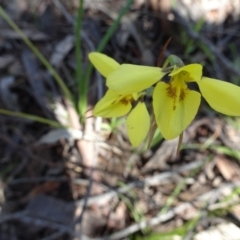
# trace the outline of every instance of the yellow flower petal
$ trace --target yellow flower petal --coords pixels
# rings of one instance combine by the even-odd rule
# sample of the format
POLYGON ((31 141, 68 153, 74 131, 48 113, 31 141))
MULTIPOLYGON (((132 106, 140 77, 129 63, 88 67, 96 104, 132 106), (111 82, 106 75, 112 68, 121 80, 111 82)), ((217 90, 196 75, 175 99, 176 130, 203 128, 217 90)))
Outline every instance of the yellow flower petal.
POLYGON ((137 146, 141 144, 146 137, 148 132, 150 128, 150 118, 148 112, 148 111, 144 102, 139 102, 136 107, 132 110, 127 118, 126 127, 127 125, 127 130, 131 144, 136 147, 137 146))
POLYGON ((108 76, 106 85, 110 88, 110 89, 122 94, 130 94, 135 92, 139 92, 143 90, 148 88, 154 84, 159 80, 166 74, 161 71, 161 68, 155 67, 142 66, 129 64, 123 64, 121 66, 108 76))
POLYGON ((110 90, 108 90, 106 94, 104 96, 96 105, 93 111, 93 115, 97 116, 101 116, 107 118, 124 116, 125 115, 130 111, 132 106, 130 101, 118 101, 120 97, 120 95, 110 90))
POLYGON ((139 93, 132 93, 133 98, 136 102, 138 99, 141 95, 140 93, 139 93))
POLYGON ((194 118, 196 114, 200 104, 201 95, 197 92, 186 89, 184 99, 179 101, 175 100, 171 97, 169 97, 167 89, 168 89, 169 85, 165 83, 161 82, 157 84, 154 90, 153 97, 153 105, 156 121, 157 124, 161 132, 165 139, 173 139, 180 135, 184 130, 191 122, 194 118))
POLYGON ((201 79, 202 73, 202 65, 198 64, 190 64, 185 66, 184 66, 180 68, 175 68, 169 75, 169 76, 173 76, 183 71, 187 72, 189 74, 189 78, 186 78, 185 82, 186 81, 199 81, 201 79))
POLYGON ((217 111, 224 114, 232 116, 240 116, 240 88, 237 86, 230 83, 215 79, 207 78, 208 77, 203 77, 201 81, 197 82, 198 85, 203 96, 212 108, 217 111))
POLYGON ((105 77, 106 77, 112 72, 117 69, 120 65, 120 64, 113 59, 104 54, 96 52, 93 52, 88 55, 91 62, 98 71, 105 77))

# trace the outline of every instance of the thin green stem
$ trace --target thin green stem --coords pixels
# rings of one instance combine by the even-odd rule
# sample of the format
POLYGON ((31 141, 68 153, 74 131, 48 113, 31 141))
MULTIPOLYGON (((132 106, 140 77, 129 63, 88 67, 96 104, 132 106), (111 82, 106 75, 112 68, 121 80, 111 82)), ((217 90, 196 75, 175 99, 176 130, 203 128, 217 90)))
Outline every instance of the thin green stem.
POLYGON ((98 53, 99 52, 102 52, 110 39, 113 35, 117 29, 118 26, 122 18, 127 12, 132 4, 133 4, 133 0, 128 0, 126 3, 126 4, 121 10, 117 18, 114 22, 109 28, 107 32, 103 38, 100 42, 97 48, 98 53))
POLYGON ((75 52, 77 64, 76 71, 76 75, 78 83, 78 87, 79 97, 78 99, 79 103, 78 109, 80 113, 82 119, 84 122, 84 115, 86 111, 87 103, 88 85, 88 81, 87 81, 83 78, 82 67, 82 60, 81 41, 81 35, 82 23, 84 8, 84 0, 79 0, 80 5, 78 10, 77 19, 75 27, 75 52))
POLYGON ((24 113, 20 112, 14 112, 9 110, 1 109, 0 110, 0 114, 11 116, 18 117, 26 119, 31 120, 45 124, 49 125, 50 126, 59 128, 63 128, 65 126, 63 126, 56 121, 51 120, 34 115, 24 113))
POLYGON ((185 179, 179 183, 176 187, 173 192, 168 198, 163 208, 161 209, 160 214, 161 215, 166 213, 169 209, 181 191, 184 187, 186 183, 185 181, 186 181, 185 179))
POLYGON ((25 43, 32 51, 38 58, 42 63, 49 71, 52 75, 58 84, 62 91, 65 97, 72 101, 72 95, 70 92, 62 79, 53 67, 49 62, 42 54, 34 45, 28 38, 25 34, 12 20, 0 5, 0 15, 10 26, 15 32, 19 34, 19 35, 25 43))

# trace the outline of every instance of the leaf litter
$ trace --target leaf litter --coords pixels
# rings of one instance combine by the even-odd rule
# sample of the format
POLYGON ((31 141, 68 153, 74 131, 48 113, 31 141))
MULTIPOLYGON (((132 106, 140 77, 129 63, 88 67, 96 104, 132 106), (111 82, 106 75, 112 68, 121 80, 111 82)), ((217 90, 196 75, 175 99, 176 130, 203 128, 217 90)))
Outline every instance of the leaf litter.
MULTIPOLYGON (((0 145, 1 152, 0 169, 1 187, 0 214, 0 239, 120 239, 129 238, 134 233, 136 237, 151 236, 149 228, 156 234, 172 231, 200 216, 193 228, 187 228, 180 239, 187 239, 189 235, 198 240, 211 238, 234 240, 240 226, 238 217, 239 197, 237 193, 239 188, 239 134, 238 121, 231 122, 211 112, 206 104, 202 104, 200 114, 184 134, 183 148, 176 158, 175 153, 176 144, 172 141, 161 141, 146 152, 131 149, 123 130, 119 127, 107 133, 101 129, 101 122, 110 125, 108 119, 98 122, 92 116, 91 110, 96 101, 99 76, 93 74, 91 80, 88 119, 86 123, 87 135, 83 135, 83 128, 73 107, 66 102, 47 71, 23 45, 18 35, 1 21, 0 46, 1 92, 0 105, 4 108, 21 111, 61 121, 65 125, 71 125, 68 129, 52 129, 45 125, 30 121, 21 121, 15 118, 0 115, 1 126, 0 145), (234 197, 222 205, 225 198, 230 195, 234 197), (13 71, 12 66, 17 64, 20 71, 13 71), (237 232, 232 237, 228 231, 237 232), (232 209, 232 199, 235 203, 232 209), (216 208, 221 214, 217 215, 216 208), (61 108, 60 115, 57 109, 61 108), (230 218, 231 213, 235 218, 230 218)), ((239 49, 239 36, 235 35, 240 22, 237 13, 237 1, 207 8, 204 1, 193 1, 190 9, 189 1, 182 1, 185 6, 163 6, 157 1, 151 1, 147 4, 136 0, 130 11, 121 22, 117 32, 106 46, 105 51, 119 62, 129 62, 137 64, 152 64, 156 61, 161 48, 170 35, 173 39, 165 54, 173 53, 181 55, 186 62, 191 62, 196 58, 208 63, 205 70, 214 77, 216 72, 228 80, 231 74, 239 77, 239 73, 231 62, 239 57, 226 45, 230 43, 239 49), (188 55, 183 50, 187 43, 179 38, 183 32, 196 41, 197 48, 188 55), (198 34, 192 26, 200 19, 202 11, 205 16, 205 24, 198 34), (214 55, 218 61, 218 68, 211 60, 210 55, 214 55), (191 19, 185 13, 191 9, 191 19), (229 9, 234 9, 231 16, 229 9), (213 26, 218 25, 218 32, 213 26), (230 28, 233 23, 236 29, 230 28), (221 51, 216 46, 222 46, 221 51)), ((15 1, 3 1, 5 9, 14 9, 16 22, 57 69, 64 79, 74 79, 74 69, 76 62, 74 51, 73 23, 71 18, 76 12, 76 6, 63 3, 59 1, 43 1, 39 3, 15 1), (45 19, 54 19, 49 27, 46 23, 45 19), (22 7, 13 8, 12 2, 22 7), (33 19, 41 21, 39 25, 33 19)), ((87 54, 97 45, 117 14, 116 6, 120 9, 123 5, 123 1, 99 1, 94 4, 87 0, 83 23, 84 40, 82 44, 84 67, 87 63, 87 54)), ((74 92, 74 82, 67 82, 74 92)))

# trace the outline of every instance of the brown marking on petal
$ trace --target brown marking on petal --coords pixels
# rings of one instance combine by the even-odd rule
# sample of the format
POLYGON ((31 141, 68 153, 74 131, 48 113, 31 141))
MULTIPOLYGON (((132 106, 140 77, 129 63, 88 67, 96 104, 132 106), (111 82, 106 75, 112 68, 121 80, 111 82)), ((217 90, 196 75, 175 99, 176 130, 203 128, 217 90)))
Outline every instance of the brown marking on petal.
POLYGON ((115 104, 113 103, 119 102, 123 104, 123 105, 127 105, 132 102, 133 98, 132 95, 127 95, 123 97, 123 95, 119 95, 119 97, 114 100, 111 104, 115 104))
POLYGON ((124 98, 120 100, 121 103, 125 105, 128 105, 129 101, 130 100, 124 98))
POLYGON ((127 105, 132 102, 133 98, 132 99, 132 95, 128 95, 126 96, 121 99, 120 99, 119 103, 120 102, 125 105, 127 105))
POLYGON ((189 72, 185 71, 182 71, 181 73, 183 77, 185 82, 188 82, 194 80, 192 76, 191 76, 189 72))
POLYGON ((172 98, 176 98, 176 87, 173 87, 170 83, 168 89, 167 87, 167 92, 168 96, 172 98))
MULTIPOLYGON (((169 86, 167 88, 167 94, 169 97, 174 99, 173 107, 173 111, 176 110, 176 104, 177 106, 176 102, 180 102, 184 100, 186 96, 187 92, 187 89, 183 88, 180 89, 180 93, 178 92, 179 90, 175 87, 173 87, 170 83, 169 86)), ((186 74, 188 74, 187 71, 186 74)))
POLYGON ((190 76, 189 72, 185 71, 183 71, 180 73, 184 75, 184 77, 189 77, 190 76))
POLYGON ((173 112, 176 108, 176 96, 177 98, 176 93, 176 87, 173 87, 170 83, 167 89, 167 94, 169 97, 174 99, 173 110, 173 112))
POLYGON ((116 100, 116 99, 110 103, 113 104, 119 101, 116 100))
POLYGON ((181 89, 180 96, 179 97, 179 101, 183 101, 185 99, 186 93, 186 89, 181 89))

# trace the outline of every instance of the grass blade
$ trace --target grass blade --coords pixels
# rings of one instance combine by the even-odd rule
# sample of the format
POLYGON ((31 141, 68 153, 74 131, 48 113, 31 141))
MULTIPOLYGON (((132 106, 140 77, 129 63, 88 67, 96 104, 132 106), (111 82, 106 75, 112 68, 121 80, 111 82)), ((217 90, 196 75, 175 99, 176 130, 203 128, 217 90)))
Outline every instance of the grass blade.
POLYGON ((25 43, 32 51, 38 58, 41 62, 49 71, 52 75, 61 89, 65 97, 69 99, 71 101, 73 101, 72 96, 72 95, 68 89, 64 82, 60 76, 49 62, 35 46, 28 38, 25 34, 12 20, 0 5, 0 15, 10 26, 15 32, 19 34, 19 35, 25 43))
MULTIPOLYGON (((117 18, 112 25, 111 25, 106 33, 100 42, 97 48, 98 53, 99 52, 102 52, 110 39, 113 35, 117 29, 118 26, 122 18, 126 13, 133 2, 133 0, 128 0, 125 5, 120 12, 117 18)), ((81 116, 83 116, 85 113, 87 106, 87 101, 86 103, 88 89, 88 85, 89 81, 93 68, 92 64, 89 63, 88 67, 87 68, 85 76, 83 81, 85 89, 85 93, 84 91, 85 96, 80 96, 78 104, 79 111, 81 116)))
POLYGON ((0 114, 16 117, 24 118, 25 119, 31 120, 45 124, 49 125, 50 126, 60 128, 58 127, 62 128, 63 126, 56 121, 55 121, 48 119, 44 118, 34 115, 24 113, 20 112, 16 112, 10 111, 11 110, 0 109, 0 114))

